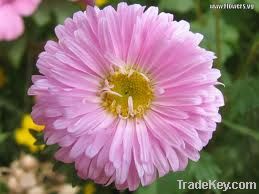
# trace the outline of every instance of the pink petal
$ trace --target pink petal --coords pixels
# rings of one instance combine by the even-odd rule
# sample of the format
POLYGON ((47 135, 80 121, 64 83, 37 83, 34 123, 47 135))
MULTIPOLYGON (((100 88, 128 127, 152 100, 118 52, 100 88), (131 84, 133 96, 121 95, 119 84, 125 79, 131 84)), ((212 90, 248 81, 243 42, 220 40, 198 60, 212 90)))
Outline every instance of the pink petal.
POLYGON ((22 19, 15 11, 11 6, 7 5, 5 6, 0 7, 0 16, 1 20, 0 25, 0 41, 4 40, 9 41, 13 40, 21 36, 24 30, 24 25, 22 19))
POLYGON ((32 14, 37 8, 41 1, 42 0, 16 0, 14 1, 13 1, 11 5, 14 10, 20 15, 24 16, 28 16, 32 14))

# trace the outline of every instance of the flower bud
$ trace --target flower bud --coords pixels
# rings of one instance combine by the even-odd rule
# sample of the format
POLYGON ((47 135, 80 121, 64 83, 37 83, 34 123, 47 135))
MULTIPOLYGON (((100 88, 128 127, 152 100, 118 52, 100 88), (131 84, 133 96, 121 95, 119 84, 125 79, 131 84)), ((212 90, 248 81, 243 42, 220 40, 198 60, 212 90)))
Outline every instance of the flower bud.
POLYGON ((20 185, 19 184, 18 180, 14 177, 13 178, 12 176, 8 178, 7 185, 10 191, 18 193, 22 192, 22 189, 20 185))
POLYGON ((39 165, 38 162, 33 156, 29 155, 25 155, 23 156, 22 157, 20 161, 21 165, 21 167, 28 171, 31 170, 37 170, 39 165))
POLYGON ((23 175, 25 173, 23 169, 19 168, 15 168, 13 169, 12 170, 12 174, 16 177, 14 178, 20 179, 23 175))
POLYGON ((21 187, 24 189, 26 189, 31 188, 37 184, 37 182, 35 174, 31 173, 24 173, 22 177, 19 179, 21 187))
POLYGON ((28 194, 46 194, 46 193, 43 187, 41 186, 37 186, 35 187, 34 187, 28 190, 27 193, 28 194))

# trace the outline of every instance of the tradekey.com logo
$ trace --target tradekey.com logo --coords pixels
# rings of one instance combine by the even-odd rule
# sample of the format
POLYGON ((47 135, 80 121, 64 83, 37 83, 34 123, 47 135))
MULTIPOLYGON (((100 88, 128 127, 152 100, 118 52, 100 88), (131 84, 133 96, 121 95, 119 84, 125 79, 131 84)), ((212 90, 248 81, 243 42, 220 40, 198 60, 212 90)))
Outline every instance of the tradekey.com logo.
POLYGON ((234 190, 240 189, 243 190, 256 190, 256 182, 221 182, 216 180, 202 181, 200 180, 196 182, 187 182, 183 180, 177 180, 179 189, 186 189, 195 190, 202 189, 206 190, 207 189, 220 190, 225 191, 233 189, 234 190))

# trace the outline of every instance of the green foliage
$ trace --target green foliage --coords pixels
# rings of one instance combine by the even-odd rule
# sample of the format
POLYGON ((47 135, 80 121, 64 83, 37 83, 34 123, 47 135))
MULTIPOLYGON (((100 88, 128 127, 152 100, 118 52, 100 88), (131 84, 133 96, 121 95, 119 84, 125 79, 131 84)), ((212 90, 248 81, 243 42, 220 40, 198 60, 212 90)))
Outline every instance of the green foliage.
POLYGON ((52 17, 51 17, 53 14, 56 19, 57 23, 63 24, 65 19, 65 18, 70 17, 77 11, 78 11, 78 5, 77 7, 74 3, 67 1, 63 1, 62 3, 59 1, 48 0, 44 0, 39 9, 33 17, 33 18, 38 25, 41 26, 48 24, 50 22, 51 22, 52 17))
POLYGON ((44 1, 40 6, 39 8, 33 16, 33 19, 38 26, 43 26, 49 23, 51 19, 51 16, 48 4, 48 1, 44 1))
POLYGON ((11 45, 10 46, 8 49, 8 56, 11 63, 16 69, 20 64, 21 59, 24 53, 26 46, 26 39, 27 38, 23 37, 21 38, 17 41, 11 45))
POLYGON ((180 0, 182 1, 176 0, 161 0, 159 4, 159 6, 161 9, 170 10, 181 12, 184 12, 182 13, 189 11, 194 8, 194 4, 193 0, 180 0))
POLYGON ((35 141, 34 145, 45 145, 43 136, 43 132, 42 131, 40 132, 33 129, 29 129, 30 134, 37 140, 35 141))
POLYGON ((6 185, 0 181, 0 194, 8 194, 9 192, 9 191, 6 185))
POLYGON ((67 176, 67 181, 73 185, 71 186, 74 186, 81 185, 81 186, 85 184, 86 182, 78 177, 74 166, 73 164, 65 164, 61 162, 57 161, 56 160, 54 165, 53 170, 62 174, 68 175, 67 176))
POLYGON ((0 133, 0 146, 1 144, 2 143, 7 139, 8 135, 8 133, 0 133))
POLYGON ((203 152, 199 161, 200 162, 194 163, 193 162, 190 166, 190 174, 193 174, 196 180, 208 181, 209 180, 216 180, 218 179, 220 174, 222 173, 220 169, 215 162, 213 158, 209 153, 203 152))
MULTIPOLYGON (((259 29, 258 25, 259 17, 259 0, 211 0, 207 1, 199 0, 128 0, 128 4, 137 3, 149 6, 159 6, 161 11, 173 13, 176 20, 186 20, 191 23, 191 30, 204 36, 201 46, 214 52, 218 58, 214 65, 221 70, 222 76, 220 80, 225 86, 218 86, 224 93, 226 106, 220 111, 224 122, 219 125, 207 147, 201 153, 201 159, 197 162, 189 162, 187 169, 182 172, 174 172, 160 178, 151 185, 143 187, 134 192, 125 191, 120 193, 125 194, 133 193, 140 194, 217 194, 221 192, 217 190, 179 190, 177 180, 192 181, 206 181, 210 180, 227 181, 252 181, 259 182, 259 170, 258 166, 259 150, 259 73, 259 29), (210 10, 209 5, 215 3, 249 3, 255 5, 255 10, 210 10)), ((4 70, 7 82, 0 89, 0 166, 7 166, 23 152, 29 152, 23 147, 18 147, 14 139, 14 130, 20 126, 22 115, 31 111, 34 99, 27 97, 27 90, 30 84, 31 74, 38 74, 35 65, 38 56, 48 39, 55 39, 54 27, 59 24, 63 24, 65 18, 71 17, 73 13, 82 9, 79 4, 64 0, 44 0, 34 15, 25 18, 25 33, 15 41, 9 42, 0 42, 0 68, 4 70)), ((73 165, 56 162, 54 170, 64 174, 68 177, 67 182, 82 186, 87 182, 77 177, 73 165)), ((45 146, 43 151, 33 154, 43 161, 54 161, 53 156, 59 146, 53 146, 45 146)), ((119 194, 112 186, 106 187, 96 185, 96 194, 119 194)), ((44 145, 43 133, 31 130, 29 131, 36 139, 35 145, 44 145)), ((6 185, 0 182, 0 194, 8 193, 6 185)), ((229 190, 223 193, 230 194, 241 193, 243 191, 229 190)), ((120 0, 110 0, 109 4, 115 6, 120 0)), ((243 193, 250 194, 255 194, 254 190, 247 190, 243 193)))
POLYGON ((7 60, 9 60, 9 63, 12 67, 17 69, 21 63, 21 61, 25 51, 27 42, 25 36, 20 37, 17 41, 9 42, 5 44, 4 44, 0 42, 0 51, 2 51, 6 56, 7 60))
POLYGON ((259 79, 257 78, 249 78, 242 80, 238 80, 231 85, 225 89, 228 96, 228 105, 229 109, 227 117, 230 119, 241 117, 246 113, 253 110, 257 108, 259 108, 259 79))
POLYGON ((223 121, 223 124, 231 129, 235 130, 236 131, 245 135, 251 136, 252 137, 256 140, 259 141, 259 130, 257 133, 256 131, 244 126, 238 124, 232 123, 228 121, 224 120, 226 121, 223 121))
MULTIPOLYGON (((216 24, 216 19, 214 14, 210 12, 210 13, 206 14, 200 18, 200 19, 193 22, 191 26, 192 30, 195 32, 201 32, 204 36, 204 40, 201 45, 215 52, 216 52, 216 41, 217 43, 216 36, 217 33, 216 30, 215 22, 216 24)), ((221 20, 220 23, 221 34, 222 34, 220 41, 221 47, 222 48, 221 53, 222 57, 221 62, 224 63, 227 59, 229 57, 234 54, 234 49, 236 46, 238 42, 239 35, 236 29, 232 26, 225 23, 224 20, 221 20)))
POLYGON ((158 193, 158 181, 155 182, 149 186, 147 187, 143 187, 139 189, 138 190, 136 193, 137 194, 145 194, 152 193, 154 194, 158 193))

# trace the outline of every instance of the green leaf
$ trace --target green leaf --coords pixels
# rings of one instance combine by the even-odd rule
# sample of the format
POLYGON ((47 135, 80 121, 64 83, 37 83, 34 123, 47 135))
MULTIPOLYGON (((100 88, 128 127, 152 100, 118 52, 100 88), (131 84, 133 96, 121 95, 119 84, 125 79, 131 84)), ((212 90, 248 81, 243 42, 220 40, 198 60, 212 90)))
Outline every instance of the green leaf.
POLYGON ((34 142, 34 145, 38 145, 36 146, 41 145, 45 145, 43 134, 43 133, 41 130, 40 132, 33 129, 29 129, 30 134, 37 140, 34 142))
POLYGON ((41 133, 42 132, 39 132, 33 129, 29 129, 30 134, 35 138, 37 139, 41 133))
POLYGON ((185 12, 186 12, 192 9, 193 7, 194 9, 194 5, 193 0, 179 0, 181 1, 177 0, 161 0, 159 6, 160 9, 168 10, 172 10, 184 13, 185 12))
POLYGON ((193 175, 189 173, 189 167, 182 172, 173 172, 162 178, 158 180, 158 186, 159 194, 182 194, 187 192, 187 189, 180 189, 179 186, 179 180, 187 181, 187 182, 192 180, 193 179, 193 175))
POLYGON ((56 144, 52 145, 45 145, 44 147, 44 151, 43 149, 42 154, 50 155, 50 156, 54 155, 54 153, 58 150, 59 146, 56 144))
POLYGON ((152 194, 150 193, 154 194, 158 194, 158 184, 156 180, 154 183, 146 187, 142 187, 137 190, 136 194, 152 194))
POLYGON ((191 162, 190 167, 190 173, 193 174, 197 181, 198 180, 206 181, 213 180, 218 180, 218 177, 221 172, 220 168, 217 165, 210 154, 203 152, 199 161, 197 162, 191 162))
POLYGON ((224 66, 221 68, 221 78, 219 79, 221 79, 223 84, 227 87, 231 85, 232 84, 232 80, 230 75, 226 70, 224 66))
POLYGON ((228 87, 227 86, 226 91, 228 98, 227 106, 229 107, 229 111, 228 112, 227 117, 231 120, 237 117, 239 117, 250 111, 254 109, 259 108, 259 97, 258 99, 259 93, 259 79, 257 78, 248 78, 246 79, 237 81, 228 87))
POLYGON ((7 139, 8 135, 7 133, 0 133, 0 145, 2 143, 7 139))
POLYGON ((34 145, 38 146, 41 145, 45 145, 45 143, 43 139, 37 139, 34 143, 34 145))

